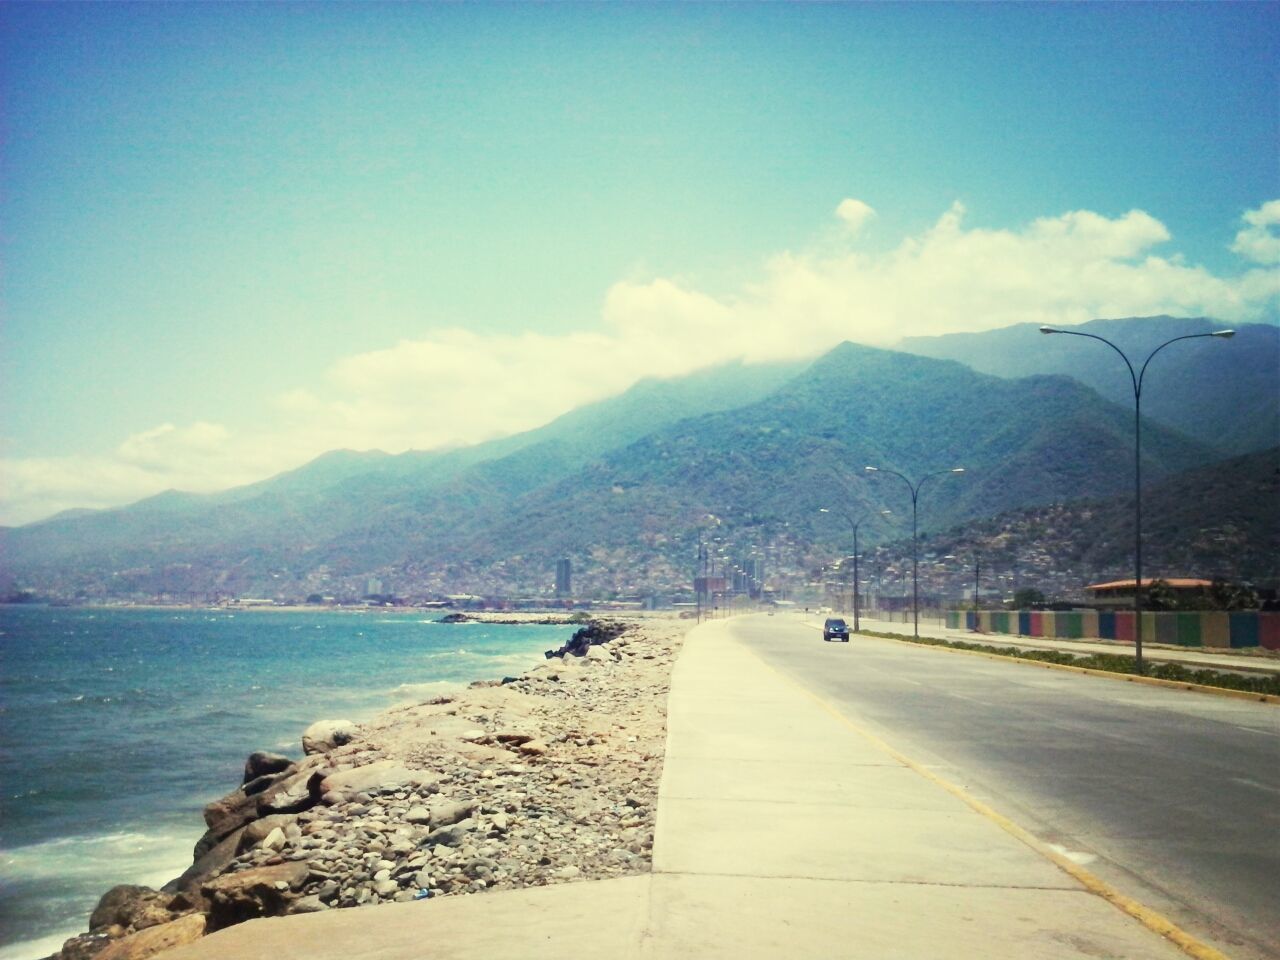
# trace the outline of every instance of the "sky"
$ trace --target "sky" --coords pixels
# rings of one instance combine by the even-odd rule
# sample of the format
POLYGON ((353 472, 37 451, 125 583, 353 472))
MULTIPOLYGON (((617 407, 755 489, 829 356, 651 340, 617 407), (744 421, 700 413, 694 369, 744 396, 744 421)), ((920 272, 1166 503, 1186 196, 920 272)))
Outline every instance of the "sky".
POLYGON ((1280 6, 1273 4, 112 4, 4 3, 0 19, 0 524, 30 523, 67 508, 118 506, 170 488, 205 492, 262 479, 336 448, 400 451, 472 443, 534 427, 650 376, 667 377, 738 358, 751 362, 816 355, 844 339, 889 346, 901 337, 1162 313, 1274 324, 1280 311, 1280 6))

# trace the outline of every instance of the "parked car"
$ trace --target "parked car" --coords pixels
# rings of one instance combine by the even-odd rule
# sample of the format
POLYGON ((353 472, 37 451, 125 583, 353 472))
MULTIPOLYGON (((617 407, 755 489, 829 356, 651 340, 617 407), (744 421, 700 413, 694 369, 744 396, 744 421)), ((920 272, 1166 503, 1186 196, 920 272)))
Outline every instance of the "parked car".
POLYGON ((838 641, 849 642, 849 631, 848 626, 844 620, 840 618, 827 618, 824 624, 823 633, 824 641, 838 641))

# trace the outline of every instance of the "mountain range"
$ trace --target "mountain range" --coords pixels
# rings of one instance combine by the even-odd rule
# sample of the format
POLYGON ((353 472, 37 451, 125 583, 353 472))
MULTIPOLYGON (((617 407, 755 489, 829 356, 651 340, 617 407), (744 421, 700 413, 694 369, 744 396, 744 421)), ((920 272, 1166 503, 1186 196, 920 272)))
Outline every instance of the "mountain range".
MULTIPOLYGON (((616 397, 572 412, 535 431, 452 451, 402 453, 335 451, 267 481, 208 496, 169 492, 120 509, 70 515, 0 532, 0 589, 23 587, 64 597, 360 595, 371 576, 384 581, 387 591, 415 598, 456 592, 547 595, 556 558, 571 557, 582 595, 615 595, 686 590, 700 539, 717 539, 725 556, 764 555, 772 567, 804 567, 809 551, 845 537, 839 517, 818 512, 824 506, 871 515, 864 529, 869 540, 893 535, 879 511, 910 514, 908 486, 888 471, 915 476, 960 465, 967 473, 930 478, 920 494, 920 527, 930 531, 1008 510, 1076 498, 1124 495, 1132 485, 1132 397, 1112 399, 1061 373, 1012 377, 1026 335, 1012 328, 967 340, 909 341, 907 353, 845 343, 809 364, 728 365, 675 380, 643 382, 616 397), (954 360, 919 355, 929 350, 984 357, 1004 375, 985 373, 954 360), (868 463, 883 468, 876 476, 861 472, 868 463)), ((1151 481, 1223 458, 1222 433, 1209 443, 1185 417, 1171 428, 1153 415, 1144 426, 1144 473, 1151 481)), ((1215 404, 1237 383, 1236 410, 1273 409, 1278 391, 1272 378, 1269 398, 1259 375, 1222 376, 1217 355, 1199 350, 1208 367, 1190 366, 1189 385, 1213 384, 1215 404)), ((1251 372, 1265 351, 1255 349, 1240 361, 1251 372)), ((1244 428, 1230 444, 1253 444, 1244 428)), ((1155 329, 1166 321, 1129 321, 1155 329)))
MULTIPOLYGON (((1262 450, 1280 443, 1280 327, 1272 324, 1239 325, 1231 339, 1204 338, 1171 344, 1152 361, 1142 381, 1143 414, 1152 420, 1179 431, 1229 456, 1262 450)), ((1106 345, 1080 336, 1042 335, 1039 325, 1028 323, 991 331, 903 339, 897 349, 932 358, 957 360, 978 371, 1011 378, 1040 374, 1065 374, 1098 391, 1102 396, 1133 409, 1133 384, 1123 360, 1106 345)), ((1225 325, 1205 318, 1158 317, 1095 320, 1066 329, 1108 339, 1127 355, 1138 374, 1150 352, 1172 338, 1214 332, 1225 325)))

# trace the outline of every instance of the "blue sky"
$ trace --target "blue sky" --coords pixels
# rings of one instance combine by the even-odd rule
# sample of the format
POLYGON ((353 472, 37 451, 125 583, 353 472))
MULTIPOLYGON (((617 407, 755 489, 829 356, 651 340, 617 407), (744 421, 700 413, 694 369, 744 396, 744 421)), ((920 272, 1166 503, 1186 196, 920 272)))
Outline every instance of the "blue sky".
POLYGON ((8 4, 1 7, 3 320, 0 522, 25 522, 69 506, 110 506, 170 487, 210 490, 263 477, 336 446, 397 450, 469 442, 532 426, 650 375, 674 375, 713 361, 812 354, 845 338, 888 344, 901 335, 1156 312, 1218 315, 1231 322, 1276 321, 1280 192, 1280 9, 1273 4, 806 5, 8 4))

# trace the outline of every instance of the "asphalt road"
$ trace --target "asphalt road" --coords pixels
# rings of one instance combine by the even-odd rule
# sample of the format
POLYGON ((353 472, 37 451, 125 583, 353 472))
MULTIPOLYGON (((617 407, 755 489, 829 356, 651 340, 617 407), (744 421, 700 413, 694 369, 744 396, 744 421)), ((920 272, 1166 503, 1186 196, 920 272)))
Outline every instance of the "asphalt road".
POLYGON ((734 622, 735 635, 768 662, 907 755, 981 799, 1046 842, 1062 847, 1098 876, 1234 958, 1280 958, 1280 706, 1264 704, 1036 668, 855 635, 850 643, 823 643, 820 630, 791 616, 756 616, 734 622))

